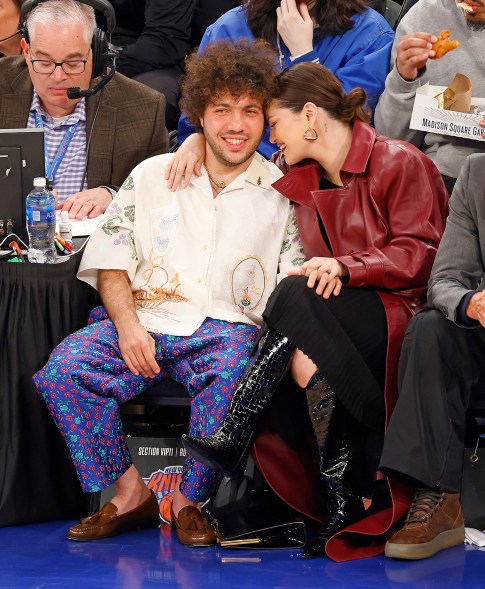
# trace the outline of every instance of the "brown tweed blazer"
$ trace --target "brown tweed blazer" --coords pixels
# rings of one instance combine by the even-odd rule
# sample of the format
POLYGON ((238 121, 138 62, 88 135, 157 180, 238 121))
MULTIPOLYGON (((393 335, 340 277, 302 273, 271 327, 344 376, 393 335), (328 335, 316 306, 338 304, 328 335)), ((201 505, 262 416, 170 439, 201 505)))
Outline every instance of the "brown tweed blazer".
MULTIPOLYGON (((117 190, 135 166, 148 157, 167 152, 168 148, 168 135, 165 125, 165 96, 137 82, 116 73, 113 79, 105 86, 103 94, 99 93, 86 99, 87 135, 91 127, 100 96, 101 104, 95 124, 88 156, 87 180, 89 189, 101 186, 112 186, 117 190)), ((33 95, 33 86, 23 56, 0 59, 0 129, 26 128, 33 95)))

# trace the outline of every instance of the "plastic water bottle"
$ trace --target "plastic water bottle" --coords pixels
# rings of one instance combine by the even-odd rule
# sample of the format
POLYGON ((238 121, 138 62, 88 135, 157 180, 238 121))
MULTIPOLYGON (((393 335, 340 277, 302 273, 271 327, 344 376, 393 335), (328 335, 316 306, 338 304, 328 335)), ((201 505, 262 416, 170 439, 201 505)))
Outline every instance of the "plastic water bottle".
POLYGON ((46 189, 46 179, 42 177, 34 178, 33 189, 27 196, 26 201, 26 214, 27 230, 29 237, 29 241, 28 258, 31 263, 54 263, 56 260, 56 253, 54 241, 55 228, 56 224, 55 211, 55 200, 53 194, 46 189))

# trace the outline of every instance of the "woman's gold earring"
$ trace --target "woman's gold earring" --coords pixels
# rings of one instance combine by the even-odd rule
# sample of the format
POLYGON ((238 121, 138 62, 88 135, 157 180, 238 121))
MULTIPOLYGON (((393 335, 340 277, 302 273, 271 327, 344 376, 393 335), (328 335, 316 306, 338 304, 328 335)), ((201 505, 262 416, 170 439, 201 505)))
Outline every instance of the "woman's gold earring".
POLYGON ((310 141, 314 141, 318 139, 318 135, 315 129, 313 129, 310 125, 303 135, 303 138, 310 141))

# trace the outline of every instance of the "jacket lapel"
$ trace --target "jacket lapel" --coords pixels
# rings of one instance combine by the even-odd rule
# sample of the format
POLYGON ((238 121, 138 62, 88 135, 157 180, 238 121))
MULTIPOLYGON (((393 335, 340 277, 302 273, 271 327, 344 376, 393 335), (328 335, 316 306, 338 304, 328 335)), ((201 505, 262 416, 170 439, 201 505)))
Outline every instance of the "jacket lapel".
POLYGON ((9 129, 26 128, 33 96, 33 87, 28 72, 27 67, 11 81, 12 93, 0 95, 0 128, 9 129))
POLYGON ((92 136, 88 156, 87 176, 88 182, 88 188, 94 188, 104 184, 107 178, 112 178, 113 157, 117 108, 108 105, 109 100, 107 91, 101 96, 98 94, 86 99, 86 140, 89 141, 89 135, 92 128, 92 136), (94 116, 98 105, 98 100, 102 100, 95 122, 93 127, 94 116))
POLYGON ((272 186, 284 196, 296 203, 314 208, 313 201, 311 194, 312 190, 318 190, 323 172, 323 171, 317 162, 310 162, 309 164, 292 168, 288 173, 274 183, 272 186))

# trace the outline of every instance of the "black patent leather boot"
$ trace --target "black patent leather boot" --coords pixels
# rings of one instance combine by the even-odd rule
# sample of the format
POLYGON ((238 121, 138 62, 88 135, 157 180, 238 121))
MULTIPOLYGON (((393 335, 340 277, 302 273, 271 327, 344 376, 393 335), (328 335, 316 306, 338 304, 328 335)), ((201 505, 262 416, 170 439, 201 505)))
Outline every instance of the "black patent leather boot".
POLYGON ((243 465, 260 420, 276 391, 287 370, 294 348, 287 337, 283 336, 270 328, 261 338, 252 366, 246 371, 236 389, 227 414, 216 432, 202 438, 186 435, 182 436, 182 442, 187 451, 197 460, 213 467, 227 474, 233 474, 243 465))
POLYGON ((365 513, 362 498, 347 488, 342 482, 342 478, 349 461, 349 450, 346 444, 342 443, 332 458, 331 462, 321 473, 323 481, 327 491, 327 504, 328 518, 326 522, 320 526, 315 535, 305 546, 302 554, 303 558, 314 558, 326 555, 325 548, 327 541, 335 534, 348 525, 362 518, 365 513))
POLYGON ((327 507, 328 517, 325 523, 321 525, 314 537, 305 546, 301 557, 308 559, 325 556, 325 546, 329 538, 349 524, 363 516, 363 506, 361 498, 346 487, 343 482, 343 476, 349 462, 349 447, 346 437, 345 432, 339 429, 344 427, 343 421, 339 419, 338 413, 341 408, 336 406, 336 398, 334 392, 323 377, 317 372, 311 380, 307 389, 307 398, 310 417, 317 443, 320 460, 320 475, 327 498, 327 507))

